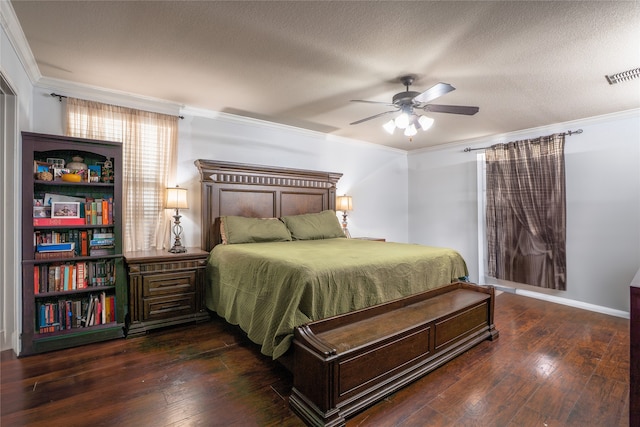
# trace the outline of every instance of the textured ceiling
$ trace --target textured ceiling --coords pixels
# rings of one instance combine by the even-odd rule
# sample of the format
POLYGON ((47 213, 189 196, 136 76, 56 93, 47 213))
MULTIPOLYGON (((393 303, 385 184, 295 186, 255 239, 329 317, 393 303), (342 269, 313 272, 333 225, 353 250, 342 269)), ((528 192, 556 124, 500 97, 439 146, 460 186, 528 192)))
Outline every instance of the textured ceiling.
POLYGON ((423 2, 315 1, 33 1, 13 0, 12 5, 43 76, 170 101, 186 106, 252 117, 408 150, 632 109, 640 107, 640 79, 610 86, 604 75, 640 67, 640 2, 524 1, 423 2), (390 136, 382 130, 383 117, 352 126, 348 123, 388 110, 384 105, 349 102, 352 98, 389 102, 394 94, 404 90, 397 78, 407 73, 418 76, 411 90, 422 92, 441 80, 458 88, 432 102, 481 107, 475 116, 429 113, 436 120, 432 128, 415 136, 411 142, 400 133, 390 136))

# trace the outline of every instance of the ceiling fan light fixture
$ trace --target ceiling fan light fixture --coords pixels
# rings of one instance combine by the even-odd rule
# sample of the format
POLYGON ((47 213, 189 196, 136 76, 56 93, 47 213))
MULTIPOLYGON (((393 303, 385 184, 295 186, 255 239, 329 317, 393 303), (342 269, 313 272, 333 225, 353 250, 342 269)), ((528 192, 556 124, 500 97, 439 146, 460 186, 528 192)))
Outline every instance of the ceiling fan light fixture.
POLYGON ((420 128, 424 131, 428 130, 433 124, 434 123, 434 119, 426 116, 419 116, 418 121, 420 128))
POLYGON ((412 123, 408 125, 405 130, 404 133, 405 136, 411 137, 417 134, 417 130, 414 124, 412 123))
POLYGON ((394 132, 396 128, 395 121, 392 119, 391 119, 383 125, 384 130, 390 134, 392 135, 394 132))
POLYGON ((395 126, 401 129, 406 129, 410 122, 409 117, 407 113, 403 112, 399 116, 395 118, 395 126))

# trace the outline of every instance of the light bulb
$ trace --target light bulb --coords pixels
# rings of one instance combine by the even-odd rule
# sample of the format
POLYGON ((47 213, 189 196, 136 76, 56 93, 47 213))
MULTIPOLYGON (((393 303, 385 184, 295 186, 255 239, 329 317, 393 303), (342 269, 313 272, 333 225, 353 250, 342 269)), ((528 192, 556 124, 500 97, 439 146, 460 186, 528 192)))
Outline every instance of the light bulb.
POLYGON ((394 120, 390 120, 383 125, 383 127, 389 134, 393 134, 396 127, 394 120))
POLYGON ((420 116, 418 120, 418 122, 423 131, 425 131, 431 127, 434 121, 434 119, 426 116, 420 116))
POLYGON ((405 129, 409 124, 409 117, 406 113, 402 112, 395 120, 395 126, 401 129, 405 129))
POLYGON ((415 125, 413 124, 411 124, 407 126, 404 133, 405 136, 409 136, 410 137, 416 135, 417 131, 415 125))

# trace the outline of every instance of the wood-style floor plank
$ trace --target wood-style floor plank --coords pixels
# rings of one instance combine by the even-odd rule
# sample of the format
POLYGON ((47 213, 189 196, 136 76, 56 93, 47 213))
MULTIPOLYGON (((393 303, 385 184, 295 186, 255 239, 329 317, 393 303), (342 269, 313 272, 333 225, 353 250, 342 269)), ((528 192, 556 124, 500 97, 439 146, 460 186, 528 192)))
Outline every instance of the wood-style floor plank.
MULTIPOLYGON (((11 351, 3 352, 0 367, 0 425, 5 426, 223 426, 278 426, 295 427, 304 425, 289 408, 287 401, 292 382, 291 374, 279 364, 261 355, 257 346, 249 342, 239 330, 216 317, 209 322, 166 329, 135 338, 112 341, 17 359, 11 351)), ((629 391, 629 320, 623 319, 506 293, 496 298, 496 326, 500 333, 499 340, 484 342, 421 379, 347 420, 347 427, 366 426, 552 426, 605 426, 628 427, 629 391)))

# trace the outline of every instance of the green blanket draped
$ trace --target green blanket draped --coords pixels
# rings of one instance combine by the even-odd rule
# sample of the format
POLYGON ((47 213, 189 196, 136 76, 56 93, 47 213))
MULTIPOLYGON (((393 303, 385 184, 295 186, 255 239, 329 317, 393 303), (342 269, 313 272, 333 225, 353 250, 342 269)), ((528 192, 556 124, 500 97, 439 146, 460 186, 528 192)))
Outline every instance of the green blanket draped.
POLYGON ((291 344, 294 328, 309 322, 363 308, 448 284, 468 274, 464 259, 455 250, 419 245, 338 238, 322 240, 218 245, 211 251, 207 267, 206 305, 232 324, 240 326, 252 341, 261 345, 261 352, 276 359, 285 353, 291 344))

